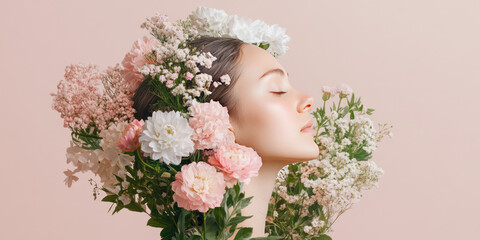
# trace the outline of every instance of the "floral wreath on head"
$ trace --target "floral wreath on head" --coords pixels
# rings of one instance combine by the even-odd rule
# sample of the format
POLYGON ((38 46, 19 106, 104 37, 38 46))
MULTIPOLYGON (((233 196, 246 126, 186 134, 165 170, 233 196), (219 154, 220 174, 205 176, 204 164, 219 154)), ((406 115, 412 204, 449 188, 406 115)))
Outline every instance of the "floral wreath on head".
POLYGON ((205 102, 205 97, 212 93, 209 86, 230 85, 230 76, 224 73, 217 82, 208 74, 200 72, 198 65, 209 69, 217 58, 210 53, 188 48, 186 42, 200 36, 232 37, 263 48, 277 58, 284 54, 288 48, 286 44, 290 39, 279 25, 268 25, 259 19, 254 21, 225 13, 225 11, 211 8, 199 7, 184 20, 171 23, 166 15, 158 14, 147 19, 141 26, 152 34, 136 41, 121 63, 102 71, 96 65, 73 64, 66 67, 64 78, 57 86, 57 93, 50 94, 54 97, 52 108, 61 113, 65 127, 70 129, 72 138, 66 154, 67 161, 77 168, 73 170, 65 170, 65 182, 69 187, 77 180, 76 172, 91 172, 100 178, 101 187, 90 178, 95 200, 99 194, 99 188, 107 194, 101 201, 111 202, 115 213, 125 208, 133 211, 144 212, 151 216, 146 225, 162 228, 161 237, 167 239, 227 239, 232 236, 247 238, 251 235, 252 228, 237 228, 238 224, 252 216, 242 216, 240 211, 248 205, 252 197, 245 197, 241 186, 249 183, 251 178, 257 176, 262 163, 261 158, 252 148, 235 143, 235 137, 231 131, 227 108, 216 101, 205 102), (143 81, 148 81, 148 85, 158 100, 153 106, 156 110, 145 121, 135 119, 132 96, 143 81))

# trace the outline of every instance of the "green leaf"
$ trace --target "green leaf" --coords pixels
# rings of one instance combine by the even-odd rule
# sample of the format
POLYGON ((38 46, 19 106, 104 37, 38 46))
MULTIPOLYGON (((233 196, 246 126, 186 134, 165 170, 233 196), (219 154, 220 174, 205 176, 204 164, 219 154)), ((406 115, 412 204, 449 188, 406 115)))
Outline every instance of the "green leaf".
POLYGON ((243 199, 242 199, 238 202, 234 208, 234 209, 231 214, 232 216, 237 214, 241 212, 241 208, 242 209, 248 206, 250 202, 253 197, 254 196, 250 196, 250 197, 243 199))
POLYGON ((216 222, 218 225, 221 230, 225 225, 225 216, 226 218, 225 208, 221 207, 215 207, 213 211, 215 218, 216 222))
POLYGON ((167 227, 169 228, 163 228, 160 234, 162 240, 163 239, 172 239, 176 231, 174 230, 177 230, 171 227, 167 227))
POLYGON ((266 237, 260 237, 252 238, 249 240, 277 240, 284 239, 284 237, 278 236, 270 236, 266 237))
POLYGON ((234 185, 234 189, 236 194, 234 195, 238 195, 240 191, 240 186, 238 181, 237 184, 234 185))
POLYGON ((263 49, 266 50, 268 49, 270 44, 266 42, 261 42, 258 46, 263 49))
POLYGON ((245 198, 239 201, 237 206, 238 206, 239 209, 242 209, 248 206, 249 205, 251 200, 252 200, 253 196, 252 196, 245 198))
POLYGON ((137 175, 136 173, 130 166, 126 165, 125 168, 131 175, 133 178, 137 179, 137 175))
POLYGON ((144 212, 144 210, 137 202, 133 201, 132 201, 127 205, 125 205, 125 209, 126 208, 132 211, 139 212, 144 212))
POLYGON ((210 213, 207 217, 206 222, 206 239, 216 239, 216 238, 218 234, 218 226, 215 222, 214 216, 211 214, 210 213))
POLYGON ((253 229, 249 227, 241 227, 243 228, 238 228, 239 230, 236 235, 234 239, 234 240, 238 240, 249 239, 252 234, 252 231, 253 229))
POLYGON ((178 220, 177 224, 178 226, 178 232, 181 234, 185 234, 185 228, 186 216, 190 214, 190 211, 186 210, 187 209, 182 208, 178 220))
POLYGON ((120 177, 114 174, 115 178, 120 182, 121 182, 125 181, 120 177))
POLYGON ((236 216, 229 220, 229 221, 227 225, 227 226, 236 225, 242 222, 247 219, 253 217, 251 216, 236 216))
POLYGON ((286 183, 294 183, 298 181, 298 179, 294 177, 290 176, 289 175, 286 179, 286 183))
POLYGON ((111 202, 116 203, 116 201, 118 197, 117 195, 108 195, 104 197, 101 201, 107 202, 111 202))
POLYGON ((116 206, 113 212, 112 211, 112 215, 117 212, 119 212, 122 208, 123 210, 124 206, 119 204, 117 205, 116 206))
POLYGON ((332 240, 332 238, 330 236, 326 235, 320 235, 320 236, 313 239, 318 240, 332 240))
POLYGON ((370 153, 367 153, 364 149, 360 149, 352 156, 355 158, 359 161, 365 161, 371 158, 372 157, 370 153))
POLYGON ((153 217, 148 220, 147 225, 149 226, 163 228, 171 227, 172 226, 172 222, 165 216, 163 215, 161 215, 157 217, 153 217))
POLYGON ((187 239, 189 240, 201 240, 202 239, 200 235, 193 235, 189 238, 187 239))

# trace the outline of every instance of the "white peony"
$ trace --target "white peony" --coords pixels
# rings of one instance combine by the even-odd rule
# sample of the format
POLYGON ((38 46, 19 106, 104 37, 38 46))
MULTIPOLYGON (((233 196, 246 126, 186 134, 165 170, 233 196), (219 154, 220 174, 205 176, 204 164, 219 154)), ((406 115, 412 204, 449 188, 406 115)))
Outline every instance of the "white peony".
POLYGON ((181 116, 180 112, 174 111, 167 112, 155 111, 145 122, 143 126, 143 130, 139 138, 139 142, 141 143, 141 150, 153 160, 159 160, 168 164, 180 164, 182 156, 189 156, 194 150, 194 144, 191 138, 194 130, 190 127, 187 119, 181 116))
POLYGON ((214 36, 219 37, 231 37, 239 39, 250 44, 258 44, 264 42, 266 42, 270 44, 267 51, 277 58, 285 54, 288 49, 286 45, 290 40, 289 36, 284 33, 287 31, 276 24, 270 26, 263 21, 258 19, 253 21, 253 20, 237 16, 238 15, 229 15, 223 10, 204 7, 200 6, 188 16, 200 35, 214 36))
POLYGON ((288 50, 288 46, 286 44, 290 41, 290 37, 289 36, 284 33, 286 33, 286 29, 279 26, 279 25, 275 24, 267 28, 264 36, 263 41, 270 43, 270 47, 266 50, 273 54, 278 54, 278 56, 282 56, 288 50))
POLYGON ((226 27, 225 23, 229 20, 230 16, 223 10, 211 8, 200 6, 195 11, 191 13, 189 17, 196 26, 199 34, 204 35, 222 36, 226 31, 226 27))
POLYGON ((230 19, 230 21, 226 23, 228 26, 228 36, 240 39, 245 42, 250 43, 258 43, 262 41, 264 32, 267 26, 260 24, 263 23, 259 20, 256 20, 254 23, 251 19, 241 18, 235 15, 230 19))

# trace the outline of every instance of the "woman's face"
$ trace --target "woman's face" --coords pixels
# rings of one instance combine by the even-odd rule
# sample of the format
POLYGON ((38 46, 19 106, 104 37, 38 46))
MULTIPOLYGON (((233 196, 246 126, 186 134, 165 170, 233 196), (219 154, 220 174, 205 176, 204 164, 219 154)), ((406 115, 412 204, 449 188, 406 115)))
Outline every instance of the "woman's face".
POLYGON ((259 154, 263 161, 283 161, 290 163, 315 159, 319 155, 319 150, 313 139, 314 131, 300 131, 309 121, 313 121, 311 112, 314 102, 312 97, 294 88, 290 83, 288 74, 278 61, 266 50, 251 44, 245 44, 242 48, 241 58, 239 64, 240 75, 232 90, 237 106, 237 114, 230 119, 237 143, 243 145, 251 147, 259 154))

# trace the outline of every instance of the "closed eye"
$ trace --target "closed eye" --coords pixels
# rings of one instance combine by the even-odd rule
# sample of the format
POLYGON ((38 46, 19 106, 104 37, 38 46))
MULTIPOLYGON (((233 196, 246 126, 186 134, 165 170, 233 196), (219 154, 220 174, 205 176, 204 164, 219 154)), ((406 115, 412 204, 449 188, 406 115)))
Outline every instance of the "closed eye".
POLYGON ((281 94, 288 93, 286 92, 276 92, 270 91, 273 93, 281 95, 281 94))

